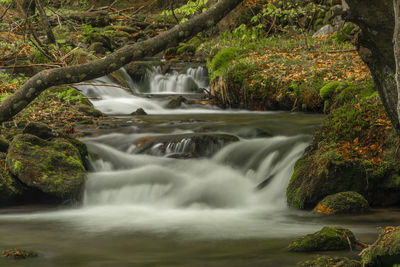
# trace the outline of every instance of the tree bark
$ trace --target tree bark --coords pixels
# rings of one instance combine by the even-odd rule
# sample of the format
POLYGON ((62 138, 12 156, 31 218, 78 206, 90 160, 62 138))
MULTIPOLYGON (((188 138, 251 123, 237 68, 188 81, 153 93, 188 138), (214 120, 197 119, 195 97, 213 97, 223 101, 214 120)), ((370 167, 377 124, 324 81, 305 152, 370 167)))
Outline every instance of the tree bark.
POLYGON ((223 0, 204 13, 197 16, 192 19, 169 30, 151 39, 131 45, 122 48, 104 58, 88 63, 80 65, 42 71, 31 78, 11 96, 0 103, 0 122, 7 121, 23 109, 43 91, 49 87, 64 84, 76 83, 97 78, 110 73, 133 61, 138 60, 146 56, 151 56, 170 46, 176 46, 178 43, 195 35, 199 32, 213 26, 239 4, 244 0, 223 0))
POLYGON ((400 136, 400 115, 398 110, 399 102, 399 93, 400 87, 397 81, 397 74, 399 69, 397 66, 396 59, 399 55, 396 47, 399 41, 398 27, 395 33, 395 27, 399 22, 399 17, 395 15, 394 5, 398 7, 398 0, 346 0, 345 2, 350 6, 348 19, 358 25, 362 31, 357 40, 357 48, 362 59, 368 65, 374 80, 375 84, 388 115, 396 131, 400 136))
POLYGON ((56 41, 55 37, 53 33, 52 29, 45 11, 44 10, 41 4, 40 0, 35 0, 36 6, 36 7, 38 10, 41 18, 42 24, 46 32, 46 34, 48 38, 49 43, 53 43, 53 45, 56 41))
POLYGON ((393 39, 394 50, 394 54, 396 65, 396 70, 395 74, 397 90, 397 115, 400 120, 400 0, 393 0, 395 25, 393 39))

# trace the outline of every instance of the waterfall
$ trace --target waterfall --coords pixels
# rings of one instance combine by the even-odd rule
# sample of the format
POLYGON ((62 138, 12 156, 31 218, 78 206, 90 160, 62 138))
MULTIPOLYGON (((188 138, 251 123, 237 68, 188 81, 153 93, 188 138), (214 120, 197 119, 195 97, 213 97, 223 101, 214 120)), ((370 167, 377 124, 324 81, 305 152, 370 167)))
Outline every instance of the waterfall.
POLYGON ((202 93, 201 88, 207 88, 209 83, 208 78, 208 73, 206 67, 188 68, 185 73, 179 73, 176 71, 171 72, 173 73, 162 74, 161 67, 153 67, 151 71, 150 69, 147 74, 147 78, 150 84, 149 93, 156 94, 177 94, 198 93, 202 93))
MULTIPOLYGON (((278 137, 248 140, 243 140, 226 146, 210 159, 178 160, 148 155, 129 153, 128 149, 121 151, 92 139, 88 142, 90 150, 97 156, 93 163, 94 172, 90 173, 87 181, 85 195, 85 206, 112 205, 123 205, 161 207, 198 209, 199 207, 210 209, 228 209, 232 208, 251 209, 255 207, 285 208, 285 190, 296 160, 303 152, 309 141, 309 137, 301 136, 293 137, 278 137), (256 191, 257 186, 267 178, 273 176, 272 180, 268 186, 260 191, 256 191)), ((177 146, 168 148, 174 151, 183 151, 188 143, 184 138, 177 146)))

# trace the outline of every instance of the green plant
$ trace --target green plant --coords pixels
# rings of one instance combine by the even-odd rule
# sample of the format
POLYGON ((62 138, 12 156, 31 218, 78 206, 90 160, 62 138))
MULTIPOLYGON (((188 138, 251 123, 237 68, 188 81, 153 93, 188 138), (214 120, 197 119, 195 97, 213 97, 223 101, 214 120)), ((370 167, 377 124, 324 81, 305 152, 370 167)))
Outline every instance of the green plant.
MULTIPOLYGON (((189 17, 197 13, 200 13, 206 11, 208 7, 208 0, 194 0, 196 1, 189 0, 186 4, 178 8, 174 9, 174 13, 181 18, 180 23, 187 21, 189 17)), ((162 12, 162 15, 167 16, 172 16, 173 12, 171 10, 167 10, 162 12)))

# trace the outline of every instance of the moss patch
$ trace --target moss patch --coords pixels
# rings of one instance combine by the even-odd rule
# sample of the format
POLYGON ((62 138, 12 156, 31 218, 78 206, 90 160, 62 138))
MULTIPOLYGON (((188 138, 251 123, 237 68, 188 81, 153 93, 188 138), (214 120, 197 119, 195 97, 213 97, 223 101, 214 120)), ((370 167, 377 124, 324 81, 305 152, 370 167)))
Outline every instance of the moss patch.
POLYGON ((394 266, 400 263, 400 227, 389 226, 384 229, 374 244, 365 249, 361 252, 362 262, 363 266, 369 267, 376 266, 394 266))
POLYGON ((320 201, 314 210, 314 212, 327 215, 341 214, 363 213, 369 210, 369 205, 367 200, 363 196, 356 192, 343 192, 325 197, 322 201, 320 201))
POLYGON ((355 247, 355 237, 353 233, 349 230, 344 228, 338 227, 324 227, 319 231, 313 234, 307 235, 296 240, 289 244, 288 249, 290 251, 296 252, 317 251, 342 250, 349 250, 355 247))
POLYGON ((85 169, 82 162, 81 156, 77 148, 64 139, 58 138, 52 141, 46 141, 30 134, 22 134, 15 137, 11 144, 7 157, 7 163, 12 173, 22 182, 28 186, 36 188, 63 201, 68 200, 74 200, 79 198, 85 178, 85 169))
POLYGON ((337 257, 321 256, 317 256, 309 260, 307 260, 298 264, 298 266, 305 267, 340 267, 338 266, 345 267, 361 267, 361 263, 360 262, 343 257, 337 257))

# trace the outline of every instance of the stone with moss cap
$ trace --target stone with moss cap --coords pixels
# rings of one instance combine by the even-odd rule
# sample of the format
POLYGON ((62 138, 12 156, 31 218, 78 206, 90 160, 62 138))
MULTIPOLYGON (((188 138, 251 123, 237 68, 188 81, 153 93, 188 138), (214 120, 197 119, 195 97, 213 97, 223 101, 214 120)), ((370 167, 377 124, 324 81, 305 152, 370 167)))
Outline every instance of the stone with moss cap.
POLYGON ((301 237, 289 244, 288 250, 294 252, 320 251, 341 250, 348 250, 354 248, 356 244, 356 240, 354 234, 349 230, 344 228, 338 227, 324 227, 318 232, 301 237))
POLYGON ((290 206, 302 209, 311 209, 317 205, 319 201, 329 195, 344 191, 351 191, 364 192, 366 187, 365 171, 359 160, 350 161, 346 161, 340 153, 335 149, 327 147, 319 149, 310 154, 306 155, 295 163, 295 170, 289 183, 287 190, 287 199, 290 206))
POLYGON ((44 140, 29 134, 22 134, 16 136, 11 143, 7 156, 7 163, 11 172, 22 182, 30 187, 38 189, 44 193, 53 197, 61 201, 77 200, 81 195, 84 183, 85 175, 85 169, 79 152, 77 148, 65 139, 59 138, 49 141, 44 140))
POLYGON ((397 266, 400 262, 400 226, 387 226, 380 234, 376 242, 367 248, 363 250, 360 254, 362 259, 362 263, 364 267, 397 266))
POLYGON ((355 260, 351 260, 345 257, 339 257, 321 256, 317 256, 313 258, 299 263, 298 266, 305 267, 361 267, 361 263, 360 262, 355 260))
POLYGON ((351 214, 364 213, 369 210, 369 205, 367 200, 360 194, 356 192, 349 191, 347 192, 342 192, 332 195, 327 196, 321 201, 318 204, 314 209, 314 212, 326 215, 343 214, 351 214))

